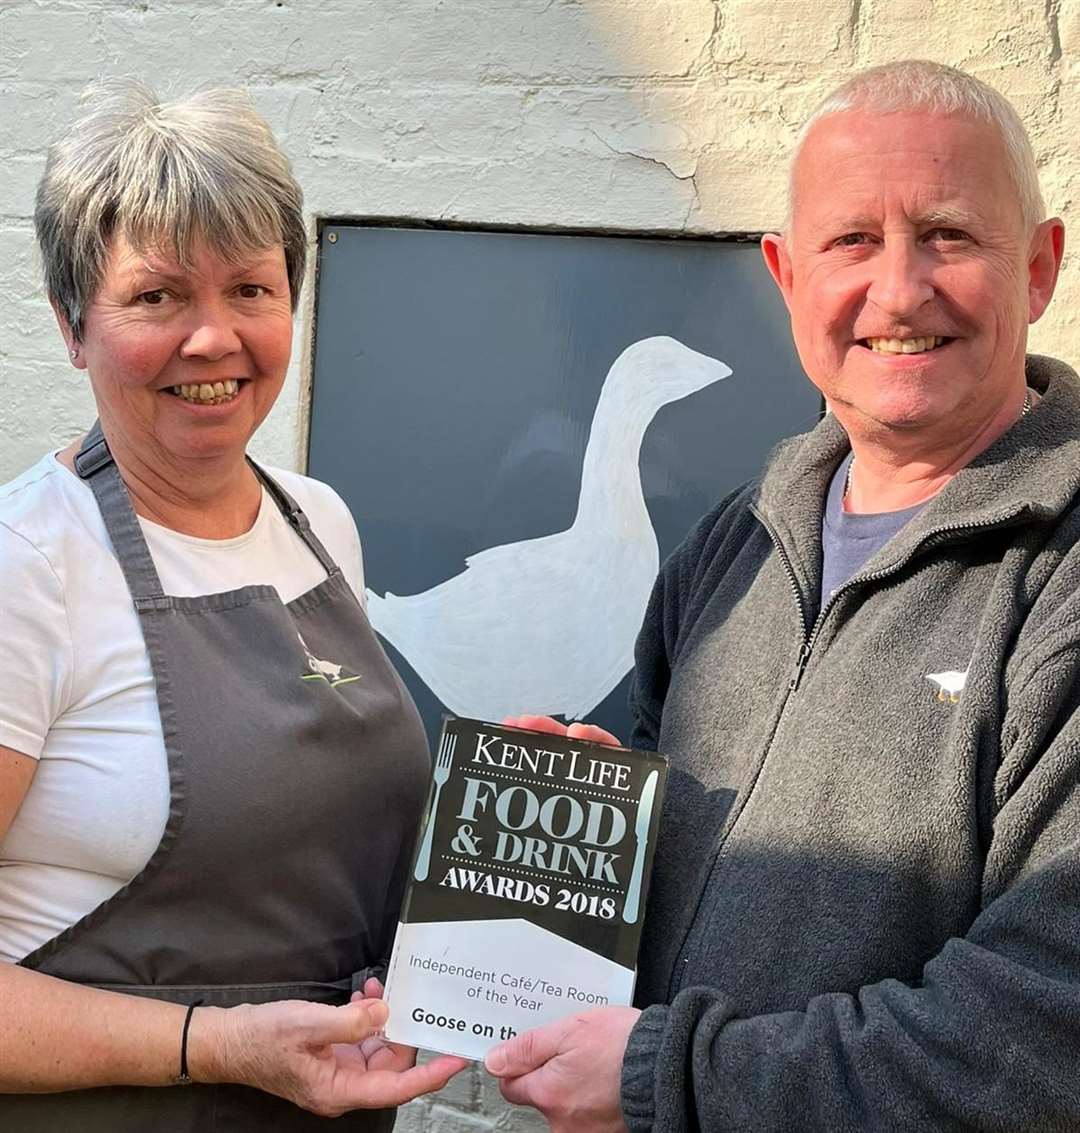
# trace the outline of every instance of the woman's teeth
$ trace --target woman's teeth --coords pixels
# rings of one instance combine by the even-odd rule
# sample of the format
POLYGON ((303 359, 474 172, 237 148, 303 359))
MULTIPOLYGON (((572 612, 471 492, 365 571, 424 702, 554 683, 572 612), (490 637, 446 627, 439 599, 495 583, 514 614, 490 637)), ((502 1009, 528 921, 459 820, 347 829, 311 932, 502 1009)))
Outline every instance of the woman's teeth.
POLYGON ((179 385, 171 387, 171 392, 189 402, 203 404, 217 404, 230 400, 237 394, 239 387, 239 381, 232 379, 211 383, 200 383, 179 385))
POLYGON ((942 336, 929 336, 903 339, 895 338, 868 338, 864 341, 872 351, 883 353, 917 353, 931 350, 943 344, 946 339, 942 336))

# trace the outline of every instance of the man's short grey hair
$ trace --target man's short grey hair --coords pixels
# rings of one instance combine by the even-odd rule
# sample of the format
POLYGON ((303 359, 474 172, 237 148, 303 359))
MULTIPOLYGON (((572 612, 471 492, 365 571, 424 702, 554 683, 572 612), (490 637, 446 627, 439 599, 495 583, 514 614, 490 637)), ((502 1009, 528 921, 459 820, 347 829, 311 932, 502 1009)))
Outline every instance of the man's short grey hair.
POLYGON ((84 317, 100 283, 114 235, 121 234, 138 250, 167 250, 186 263, 195 241, 202 241, 229 261, 274 245, 283 245, 294 310, 303 278, 307 250, 300 189, 266 122, 243 91, 208 90, 172 102, 161 102, 151 88, 134 80, 113 80, 94 85, 84 93, 82 113, 60 140, 51 146, 36 198, 35 228, 42 255, 47 295, 70 324, 76 339, 82 338, 84 317))
POLYGON ((788 195, 788 228, 794 205, 794 173, 797 160, 812 126, 822 118, 847 111, 860 110, 884 114, 912 111, 964 115, 987 122, 998 128, 1005 146, 1024 221, 1031 228, 1045 218, 1045 207, 1039 184, 1036 162, 1027 130, 1014 107, 1003 95, 978 79, 956 68, 925 60, 906 60, 878 66, 859 72, 826 97, 806 121, 797 137, 790 168, 788 195))

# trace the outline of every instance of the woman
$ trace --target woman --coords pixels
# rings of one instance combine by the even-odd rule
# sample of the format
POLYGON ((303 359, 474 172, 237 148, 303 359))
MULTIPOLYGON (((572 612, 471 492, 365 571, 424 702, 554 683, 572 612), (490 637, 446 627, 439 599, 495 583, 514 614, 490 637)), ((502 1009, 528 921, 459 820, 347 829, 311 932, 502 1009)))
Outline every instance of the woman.
POLYGON ((241 96, 217 91, 163 106, 140 85, 114 84, 92 94, 84 115, 50 152, 35 211, 47 291, 74 365, 90 377, 100 422, 83 441, 44 459, 0 491, 0 658, 0 995, 0 1129, 290 1130, 323 1128, 325 1117, 364 1106, 334 1128, 390 1128, 394 1105, 442 1085, 465 1063, 447 1057, 413 1068, 414 1053, 373 1036, 386 1015, 374 977, 387 958, 428 772, 426 743, 416 711, 363 616, 360 545, 348 511, 332 490, 296 474, 263 471, 245 457, 245 447, 282 388, 306 252, 300 192, 264 121, 241 96), (192 1080, 195 1088, 147 1089, 192 1080))

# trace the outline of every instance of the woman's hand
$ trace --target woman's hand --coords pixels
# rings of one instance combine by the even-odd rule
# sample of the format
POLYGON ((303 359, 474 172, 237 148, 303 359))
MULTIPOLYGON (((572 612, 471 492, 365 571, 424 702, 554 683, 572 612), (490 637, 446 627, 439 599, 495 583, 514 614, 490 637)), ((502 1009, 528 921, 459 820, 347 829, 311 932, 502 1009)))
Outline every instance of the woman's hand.
POLYGON ((229 1008, 198 1008, 193 1016, 189 1040, 189 1065, 195 1081, 240 1083, 280 1096, 320 1116, 335 1117, 354 1109, 396 1107, 420 1095, 440 1089, 468 1063, 465 1059, 442 1055, 421 1066, 415 1066, 415 1049, 387 1042, 378 1032, 389 1014, 380 999, 356 999, 340 1007, 297 1001, 229 1008))
POLYGON ((618 738, 609 732, 595 725, 575 722, 567 726, 549 716, 523 715, 514 717, 505 717, 501 722, 504 726, 519 728, 563 736, 573 739, 619 747, 624 746, 618 738))

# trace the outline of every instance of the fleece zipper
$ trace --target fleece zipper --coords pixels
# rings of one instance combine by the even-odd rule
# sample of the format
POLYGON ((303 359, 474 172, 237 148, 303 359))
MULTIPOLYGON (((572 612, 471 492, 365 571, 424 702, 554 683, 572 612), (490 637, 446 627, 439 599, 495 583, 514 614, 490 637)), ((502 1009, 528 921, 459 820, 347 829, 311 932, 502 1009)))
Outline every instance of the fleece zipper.
MULTIPOLYGON (((811 624, 807 611, 807 606, 789 555, 774 527, 753 504, 748 508, 765 530, 782 565, 799 613, 803 634, 798 653, 772 728, 755 772, 727 825, 727 829, 715 846, 699 897, 699 906, 723 860, 730 840, 755 789, 771 752, 774 741, 792 696, 797 693, 826 619, 843 593, 857 585, 881 581, 904 567, 923 551, 948 542, 957 535, 976 530, 992 530, 1012 525, 1028 511, 1022 506, 980 522, 956 523, 930 532, 901 557, 876 570, 857 574, 836 589, 811 624)), ((691 928, 684 939, 669 984, 669 996, 673 997, 682 988, 682 975, 691 959, 691 928)))
POLYGON ((807 630, 806 606, 789 556, 773 526, 755 506, 750 505, 749 509, 765 530, 781 562, 796 600, 804 630, 804 635, 788 687, 789 694, 797 691, 825 620, 841 595, 850 588, 864 583, 881 581, 904 567, 922 551, 949 541, 953 535, 976 530, 988 531, 1009 526, 1025 512, 1025 508, 1015 508, 985 521, 953 524, 933 531, 917 543, 902 557, 874 571, 856 574, 834 590, 822 607, 812 626, 807 630))

